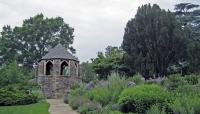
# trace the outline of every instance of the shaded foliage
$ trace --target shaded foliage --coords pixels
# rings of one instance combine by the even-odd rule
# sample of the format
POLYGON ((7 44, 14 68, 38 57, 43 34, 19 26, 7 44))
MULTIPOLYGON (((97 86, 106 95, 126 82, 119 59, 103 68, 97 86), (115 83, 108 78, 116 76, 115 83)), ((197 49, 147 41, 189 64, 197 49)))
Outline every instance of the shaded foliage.
POLYGON ((152 7, 149 3, 148 5, 144 5, 138 8, 138 9, 137 13, 133 19, 129 20, 126 26, 122 46, 123 50, 126 52, 125 57, 126 64, 130 65, 131 71, 132 73, 139 72, 144 76, 149 77, 147 76, 152 75, 163 76, 167 74, 167 68, 172 65, 185 60, 186 52, 186 45, 185 36, 183 31, 181 27, 176 20, 175 16, 172 12, 163 10, 157 5, 155 3, 152 7))
POLYGON ((98 53, 97 58, 92 59, 92 65, 94 70, 99 76, 99 78, 107 78, 107 76, 111 74, 113 72, 117 72, 122 74, 126 72, 127 68, 126 67, 123 63, 123 53, 124 53, 121 48, 109 46, 106 49, 105 54, 104 54, 101 52, 98 53))
POLYGON ((22 105, 36 103, 37 101, 37 96, 33 95, 35 94, 27 93, 22 93, 24 92, 17 90, 19 91, 12 91, 1 88, 0 91, 0 106, 4 106, 17 105, 22 105))
POLYGON ((80 72, 82 79, 82 81, 87 83, 91 81, 96 79, 97 77, 97 76, 92 67, 92 63, 86 62, 84 62, 80 64, 80 66, 81 74, 80 72))
POLYGON ((198 4, 186 3, 180 3, 175 6, 176 17, 177 19, 182 25, 186 34, 188 39, 189 39, 188 48, 188 57, 189 67, 189 71, 195 73, 199 73, 200 71, 200 58, 199 60, 200 54, 200 35, 200 8, 198 4))
POLYGON ((5 66, 1 69, 0 70, 0 87, 3 87, 9 85, 9 84, 20 83, 27 81, 29 79, 30 79, 29 75, 25 75, 25 74, 22 69, 22 68, 19 67, 16 61, 14 61, 10 63, 5 66))

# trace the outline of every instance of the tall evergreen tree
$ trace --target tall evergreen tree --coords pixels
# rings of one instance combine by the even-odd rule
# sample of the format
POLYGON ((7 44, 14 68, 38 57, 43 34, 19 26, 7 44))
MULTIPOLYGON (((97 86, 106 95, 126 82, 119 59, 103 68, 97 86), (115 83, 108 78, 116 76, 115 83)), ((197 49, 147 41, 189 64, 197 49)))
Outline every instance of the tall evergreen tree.
POLYGON ((189 39, 188 48, 188 59, 190 72, 195 73, 200 73, 200 6, 198 4, 186 3, 179 3, 181 4, 177 4, 175 7, 176 16, 178 20, 182 25, 184 29, 188 39, 189 39))
POLYGON ((123 50, 126 52, 125 56, 125 60, 129 66, 130 66, 133 73, 135 72, 139 72, 143 74, 145 76, 154 75, 154 74, 158 76, 165 76, 167 73, 167 69, 169 66, 177 63, 184 60, 186 51, 186 45, 184 37, 185 37, 183 31, 181 27, 177 22, 174 13, 160 9, 159 5, 154 4, 152 7, 149 3, 148 5, 144 5, 138 8, 138 9, 137 13, 133 19, 129 20, 125 29, 125 31, 122 46, 123 50))

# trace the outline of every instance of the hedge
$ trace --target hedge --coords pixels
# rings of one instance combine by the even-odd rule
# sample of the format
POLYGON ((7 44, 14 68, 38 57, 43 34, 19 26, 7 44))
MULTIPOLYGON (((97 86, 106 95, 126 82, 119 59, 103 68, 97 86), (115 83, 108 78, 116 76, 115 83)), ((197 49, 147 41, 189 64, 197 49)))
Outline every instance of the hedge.
POLYGON ((20 92, 22 91, 15 92, 3 89, 0 89, 0 106, 5 106, 18 105, 22 105, 36 103, 37 101, 37 96, 34 95, 30 93, 31 94, 20 92))

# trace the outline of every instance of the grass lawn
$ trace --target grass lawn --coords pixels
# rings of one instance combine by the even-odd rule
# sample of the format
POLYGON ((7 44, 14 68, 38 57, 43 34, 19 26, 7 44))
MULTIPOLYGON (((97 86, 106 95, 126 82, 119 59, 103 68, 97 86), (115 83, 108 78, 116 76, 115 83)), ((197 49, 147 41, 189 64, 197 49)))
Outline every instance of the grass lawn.
POLYGON ((48 110, 49 104, 45 102, 41 102, 39 103, 28 105, 12 106, 0 106, 0 114, 49 114, 48 110))

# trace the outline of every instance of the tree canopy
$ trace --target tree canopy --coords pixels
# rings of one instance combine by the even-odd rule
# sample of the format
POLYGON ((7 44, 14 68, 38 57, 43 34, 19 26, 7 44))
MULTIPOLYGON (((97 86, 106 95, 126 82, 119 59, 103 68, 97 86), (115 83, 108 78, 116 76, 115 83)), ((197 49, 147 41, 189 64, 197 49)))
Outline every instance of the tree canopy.
POLYGON ((182 25, 189 41, 188 46, 188 57, 187 59, 189 64, 189 68, 190 72, 195 73, 200 73, 200 53, 200 6, 198 4, 186 3, 180 3, 175 6, 175 11, 177 19, 182 25))
POLYGON ((22 26, 16 26, 12 29, 9 25, 3 27, 3 29, 1 33, 0 42, 1 47, 0 50, 0 54, 3 58, 2 62, 4 62, 0 64, 6 63, 5 62, 13 60, 14 58, 25 65, 31 67, 33 63, 39 59, 47 53, 48 49, 52 48, 53 47, 59 43, 71 50, 71 52, 75 53, 75 49, 71 46, 70 46, 73 42, 74 38, 73 31, 74 33, 74 29, 64 22, 64 19, 60 17, 51 18, 47 18, 42 15, 44 14, 39 14, 37 15, 24 20, 22 26))
POLYGON ((177 21, 174 13, 168 11, 162 10, 159 6, 155 4, 152 6, 150 4, 139 7, 137 13, 133 19, 129 20, 126 26, 122 46, 123 50, 126 52, 125 57, 126 64, 128 64, 133 72, 139 72, 145 76, 154 75, 159 76, 163 76, 167 74, 167 69, 169 66, 185 60, 186 52, 186 46, 185 35, 181 26, 177 21))
POLYGON ((187 37, 193 40, 197 40, 200 41, 200 28, 199 30, 200 26, 200 6, 198 4, 186 3, 182 3, 175 5, 175 11, 177 19, 180 23, 184 26, 188 33, 188 36, 187 37))
POLYGON ((97 76, 96 73, 95 73, 93 68, 92 67, 92 63, 91 63, 87 61, 88 62, 84 62, 80 64, 80 69, 81 73, 82 81, 88 83, 93 80, 95 80, 97 76))
POLYGON ((108 75, 112 72, 124 73, 125 69, 126 69, 123 63, 123 53, 124 53, 121 48, 117 47, 108 46, 105 51, 105 54, 101 52, 98 52, 97 58, 92 59, 92 66, 94 70, 99 76, 99 78, 107 78, 108 75))

